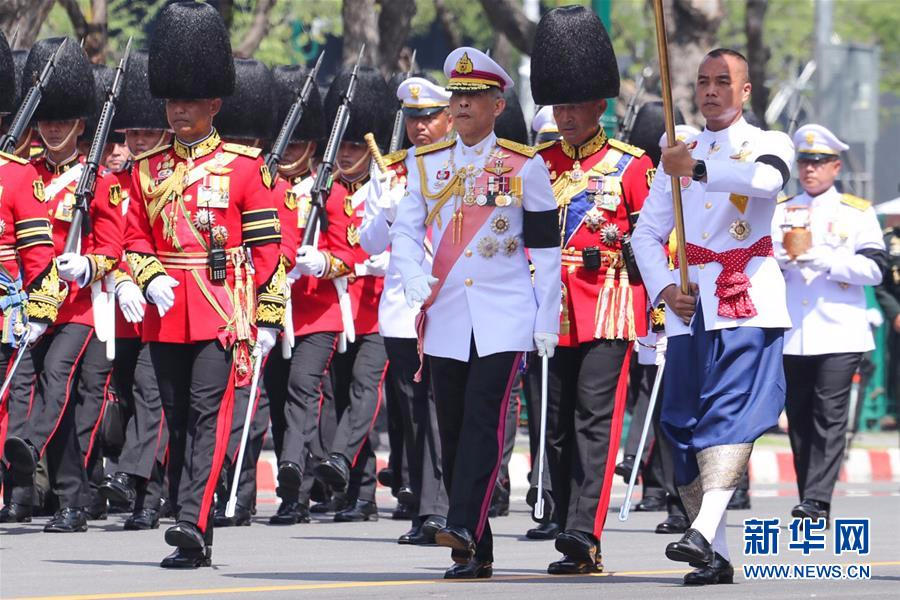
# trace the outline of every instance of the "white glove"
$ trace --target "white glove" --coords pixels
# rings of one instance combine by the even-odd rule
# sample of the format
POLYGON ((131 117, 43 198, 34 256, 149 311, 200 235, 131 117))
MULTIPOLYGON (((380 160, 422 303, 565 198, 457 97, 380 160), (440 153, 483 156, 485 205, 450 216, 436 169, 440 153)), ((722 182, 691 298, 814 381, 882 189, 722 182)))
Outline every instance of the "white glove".
POLYGON ((59 276, 63 280, 71 282, 78 281, 85 275, 89 268, 89 261, 87 257, 73 252, 69 252, 63 254, 56 259, 59 276))
POLYGON ((797 262, 801 263, 802 266, 813 270, 827 273, 829 272, 835 259, 835 251, 832 247, 824 245, 820 245, 812 248, 797 258, 797 262))
POLYGON ((788 253, 783 247, 778 247, 775 251, 775 257, 781 269, 785 271, 792 270, 797 270, 801 268, 801 265, 792 257, 788 253))
POLYGON ((178 281, 167 275, 163 275, 153 279, 147 286, 146 296, 148 301, 156 304, 160 317, 163 317, 174 304, 174 293, 171 289, 179 285, 178 281))
POLYGON ((404 285, 405 297, 408 305, 412 308, 425 302, 431 294, 432 287, 440 280, 428 274, 422 274, 412 278, 404 285))
POLYGON ((145 312, 145 300, 138 286, 130 280, 125 279, 116 285, 115 291, 117 300, 121 310, 127 322, 132 323, 142 323, 145 312))
POLYGON ((265 357, 272 349, 275 346, 279 332, 277 329, 268 327, 259 327, 257 331, 257 336, 255 341, 254 352, 258 357, 265 357))
POLYGON ((401 200, 406 195, 406 190, 404 186, 398 184, 383 193, 378 199, 378 205, 382 210, 384 215, 388 222, 393 223, 396 219, 397 209, 401 200))
MULTIPOLYGON (((315 277, 319 277, 324 273, 326 265, 324 254, 314 247, 310 245, 306 245, 301 247, 297 250, 296 259, 296 266, 292 269, 291 274, 304 275, 310 275, 315 277)), ((294 277, 295 280, 300 277, 294 277)))
POLYGON ((31 321, 33 322, 29 322, 27 331, 25 335, 25 345, 29 346, 33 344, 44 334, 48 327, 48 325, 44 323, 31 321))
POLYGON ((390 252, 383 252, 376 255, 370 256, 364 262, 366 273, 368 275, 384 277, 387 271, 390 259, 390 252))
POLYGON ((557 334, 547 333, 535 332, 533 337, 538 356, 542 357, 546 356, 551 359, 554 355, 556 346, 558 345, 559 337, 557 334))

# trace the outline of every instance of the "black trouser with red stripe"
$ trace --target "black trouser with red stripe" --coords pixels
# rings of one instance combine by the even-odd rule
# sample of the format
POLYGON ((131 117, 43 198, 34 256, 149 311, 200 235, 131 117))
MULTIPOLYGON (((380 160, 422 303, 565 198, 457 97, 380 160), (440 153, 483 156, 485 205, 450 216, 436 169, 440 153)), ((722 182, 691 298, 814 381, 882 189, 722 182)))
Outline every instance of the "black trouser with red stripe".
POLYGON ((212 512, 215 488, 226 455, 233 410, 233 394, 227 394, 231 374, 232 352, 224 350, 215 339, 191 344, 153 342, 149 344, 151 360, 157 379, 169 436, 169 466, 170 488, 177 491, 176 512, 178 520, 194 524, 206 535, 207 543, 212 544, 212 512))
MULTIPOLYGON (((5 398, 1 399, 6 416, 4 435, 0 441, 5 441, 7 436, 23 437, 32 400, 34 370, 30 349, 21 348, 24 353, 14 374, 5 398)), ((34 493, 32 477, 22 477, 7 469, 3 474, 3 495, 5 504, 14 503, 31 506, 39 503, 34 493)), ((0 348, 0 372, 7 376, 16 355, 12 347, 4 344, 0 348)))
MULTIPOLYGON (((374 461, 374 453, 368 438, 378 412, 381 399, 381 386, 385 372, 387 357, 382 337, 376 333, 360 336, 354 343, 349 344, 346 353, 334 355, 331 367, 338 424, 329 452, 341 454, 354 466, 363 455, 374 461)), ((374 500, 374 486, 371 486, 371 497, 363 497, 362 500, 374 500)), ((366 496, 370 495, 366 486, 366 496)))
POLYGON ((631 344, 621 341, 597 340, 574 347, 557 347, 555 356, 549 360, 550 369, 548 384, 547 458, 556 508, 556 522, 565 530, 576 530, 592 535, 599 540, 606 518, 626 399, 627 364, 623 373, 623 362, 630 358, 631 344))
POLYGON ((444 482, 449 495, 448 525, 467 528, 476 539, 476 559, 493 562, 493 542, 488 517, 491 497, 498 474, 502 457, 509 397, 514 377, 522 356, 520 352, 503 352, 480 357, 472 340, 469 362, 432 356, 428 357, 441 442, 444 482))
POLYGON ((161 398, 148 344, 142 344, 139 339, 116 341, 122 343, 122 348, 117 348, 114 373, 116 387, 120 400, 129 403, 132 415, 126 426, 125 442, 118 459, 117 470, 141 479, 137 487, 138 496, 135 503, 135 511, 145 508, 158 509, 163 485, 163 466, 168 440, 168 432, 164 422, 161 398))
MULTIPOLYGON (((238 505, 249 510, 255 505, 257 490, 256 486, 257 464, 263 445, 270 417, 270 406, 265 384, 261 379, 252 411, 251 422, 239 477, 236 497, 238 505)), ((250 398, 250 385, 235 390, 234 415, 228 446, 228 452, 223 472, 224 484, 221 489, 222 493, 230 494, 233 483, 234 471, 238 457, 247 409, 250 398)), ((277 346, 266 359, 262 369, 266 370, 268 363, 275 358, 274 354, 281 349, 277 346)), ((216 500, 223 507, 228 499, 227 495, 216 500)))
POLYGON ((107 389, 113 364, 106 356, 106 345, 93 335, 82 358, 78 374, 76 401, 76 426, 78 441, 89 486, 89 504, 94 505, 97 510, 105 510, 105 501, 99 493, 99 487, 104 480, 102 441, 100 434, 100 427, 107 394, 107 389))

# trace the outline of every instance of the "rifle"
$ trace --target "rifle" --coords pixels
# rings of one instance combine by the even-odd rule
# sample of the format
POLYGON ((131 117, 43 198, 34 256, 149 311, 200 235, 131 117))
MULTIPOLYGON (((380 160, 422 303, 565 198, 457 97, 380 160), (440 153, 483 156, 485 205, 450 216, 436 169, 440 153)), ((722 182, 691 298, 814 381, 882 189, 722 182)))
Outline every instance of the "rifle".
POLYGON ((638 111, 639 101, 643 93, 646 81, 652 74, 652 69, 646 66, 639 75, 636 81, 636 90, 629 101, 622 119, 619 123, 617 132, 615 138, 620 140, 627 141, 630 135, 634 125, 638 111))
POLYGON ((314 88, 318 73, 326 51, 322 50, 312 70, 308 75, 299 93, 289 109, 278 135, 269 153, 265 158, 265 163, 270 173, 275 174, 278 165, 300 120, 314 88))
MULTIPOLYGON (((404 125, 405 121, 405 116, 402 107, 397 108, 389 146, 389 153, 396 152, 402 146, 405 129, 404 125)), ((410 59, 410 66, 403 80, 410 78, 414 70, 416 54, 416 50, 414 50, 410 59)))
POLYGON ((333 183, 333 173, 336 156, 350 118, 350 104, 355 93, 359 68, 365 48, 364 43, 359 52, 358 58, 351 74, 347 90, 337 111, 331 133, 327 142, 322 162, 319 167, 311 191, 311 203, 310 212, 301 245, 312 245, 319 226, 323 232, 327 230, 328 224, 325 205, 333 183))
POLYGON ((11 123, 8 131, 0 139, 0 151, 10 154, 14 153, 23 134, 29 125, 42 97, 43 90, 50 78, 55 67, 56 62, 67 39, 64 39, 48 60, 36 82, 30 88, 11 123))
POLYGON ((102 108, 97 127, 85 165, 78 182, 75 192, 75 203, 72 219, 65 243, 64 252, 75 252, 81 237, 83 228, 86 230, 88 226, 85 220, 90 203, 95 193, 96 181, 104 148, 109 134, 116 107, 115 104, 121 89, 124 74, 127 69, 131 48, 131 38, 129 38, 124 54, 117 67, 112 84, 102 108))

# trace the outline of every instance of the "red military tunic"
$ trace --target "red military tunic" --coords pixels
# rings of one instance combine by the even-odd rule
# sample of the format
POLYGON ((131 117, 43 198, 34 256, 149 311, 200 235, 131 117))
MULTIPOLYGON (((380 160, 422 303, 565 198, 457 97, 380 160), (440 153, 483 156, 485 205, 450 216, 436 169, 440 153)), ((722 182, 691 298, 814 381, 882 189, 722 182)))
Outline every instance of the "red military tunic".
MULTIPOLYGON (((56 320, 59 305, 63 294, 60 286, 54 259, 55 255, 42 179, 27 161, 16 156, 0 152, 0 263, 13 280, 21 275, 23 289, 28 295, 26 313, 30 319, 49 324, 56 320)), ((8 336, 4 326, 3 342, 9 342, 8 336)), ((10 290, 3 288, 2 294, 7 296, 10 290)), ((4 325, 3 317, 0 313, 0 326, 4 325)))
POLYGON ((577 149, 564 141, 557 141, 538 148, 548 168, 559 208, 562 240, 562 274, 563 294, 560 329, 560 345, 571 347, 597 339, 617 339, 632 340, 647 333, 647 298, 643 286, 629 281, 622 254, 622 236, 630 232, 629 217, 636 218, 648 193, 654 170, 651 159, 642 150, 615 140, 608 140, 602 128, 593 138, 577 149), (600 268, 588 269, 584 263, 585 249, 589 249, 588 262, 595 248, 600 268))
MULTIPOLYGON (((127 211, 133 195, 131 189, 132 181, 131 168, 133 163, 129 162, 127 167, 117 172, 110 172, 109 177, 111 176, 110 195, 121 195, 121 201, 117 204, 121 210, 122 218, 126 219, 127 211)), ((116 320, 115 325, 115 332, 116 338, 122 338, 131 339, 140 338, 142 329, 141 323, 131 323, 126 320, 117 301, 115 307, 116 320)), ((123 257, 114 273, 116 286, 124 280, 134 281, 129 267, 123 253, 123 257)))
POLYGON ((245 341, 252 337, 251 325, 282 328, 284 305, 283 289, 285 273, 280 248, 280 227, 271 189, 274 184, 256 148, 222 142, 214 130, 207 139, 188 147, 176 139, 172 145, 160 147, 136 158, 132 173, 132 197, 129 205, 126 235, 126 254, 137 284, 145 291, 154 278, 166 274, 177 280, 174 305, 163 319, 153 307, 148 308, 143 325, 143 340, 153 342, 186 343, 220 339, 227 348, 237 341, 245 341), (210 243, 226 249, 227 273, 224 281, 213 281, 207 269, 210 243), (249 247, 253 270, 251 274, 243 246, 249 247))
MULTIPOLYGON (((88 258, 90 274, 87 280, 91 283, 99 281, 118 264, 123 252, 124 221, 121 214, 120 196, 112 197, 110 187, 116 180, 107 176, 97 178, 94 198, 90 204, 87 217, 91 228, 87 235, 82 235, 80 253, 88 258)), ((75 191, 84 160, 84 156, 77 156, 63 163, 53 165, 45 154, 33 162, 43 182, 52 230, 53 241, 57 255, 63 253, 73 215, 75 200, 75 191)), ((59 308, 56 324, 74 323, 94 326, 90 285, 82 288, 75 282, 70 282, 68 295, 59 308)))

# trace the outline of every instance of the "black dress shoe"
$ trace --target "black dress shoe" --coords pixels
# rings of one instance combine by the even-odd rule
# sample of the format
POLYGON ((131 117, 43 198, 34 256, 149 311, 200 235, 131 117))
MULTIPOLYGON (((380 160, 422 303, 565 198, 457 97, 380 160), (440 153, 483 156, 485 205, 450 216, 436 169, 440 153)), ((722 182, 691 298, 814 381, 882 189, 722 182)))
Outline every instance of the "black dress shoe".
POLYGON ((398 537, 397 543, 401 545, 414 545, 412 539, 419 539, 421 536, 421 525, 413 525, 408 531, 398 537))
POLYGON ((634 465, 636 457, 635 455, 625 455, 622 461, 615 466, 615 474, 620 476, 627 482, 629 481, 634 465))
POLYGON ((526 532, 526 538, 536 540, 554 540, 560 533, 561 529, 557 523, 553 522, 543 523, 534 528, 530 529, 526 532))
POLYGON ((697 569, 685 575, 684 580, 684 585, 701 585, 724 584, 732 584, 734 577, 734 570, 732 565, 723 557, 719 554, 715 552, 713 561, 708 566, 697 569))
POLYGON ((10 470, 18 475, 27 476, 32 475, 35 471, 36 466, 40 459, 39 453, 30 442, 18 437, 11 436, 6 439, 4 446, 4 455, 9 464, 10 470))
POLYGON ((451 557, 457 565, 467 564, 473 559, 475 550, 475 540, 473 534, 463 527, 449 526, 449 525, 436 532, 435 537, 435 543, 441 546, 452 548, 451 557))
POLYGON ((310 516, 310 510, 308 506, 298 501, 285 501, 280 504, 276 514, 269 518, 269 525, 292 525, 300 523, 308 523, 311 521, 310 516))
POLYGON ((657 525, 655 532, 659 534, 673 534, 684 533, 688 528, 690 524, 685 516, 678 515, 668 515, 664 521, 657 525))
POLYGON ((111 503, 128 505, 133 503, 136 497, 135 482, 134 477, 126 473, 121 472, 117 472, 113 477, 108 479, 99 487, 99 491, 102 496, 111 503))
POLYGON ((178 521, 175 525, 167 529, 165 533, 165 540, 168 545, 183 549, 189 549, 202 550, 206 546, 203 534, 195 524, 184 521, 178 521))
POLYGON ((827 528, 829 518, 830 508, 830 504, 812 499, 807 499, 794 507, 791 512, 792 517, 803 519, 807 518, 816 521, 820 519, 825 519, 827 528))
POLYGON ((447 522, 446 517, 439 515, 430 515, 422 522, 421 527, 423 535, 429 536, 431 539, 430 543, 434 543, 434 537, 437 533, 439 531, 447 526, 447 522))
POLYGON ((289 492, 296 492, 300 489, 302 478, 302 469, 295 463, 287 461, 280 464, 277 477, 278 481, 279 492, 290 496, 289 492))
POLYGON ((4 506, 0 511, 0 523, 24 523, 31 522, 32 514, 33 510, 31 506, 24 505, 16 503, 11 503, 4 506))
POLYGON ((688 528, 680 540, 669 544, 666 549, 666 556, 671 560, 681 562, 688 562, 692 567, 699 568, 707 566, 712 562, 714 556, 714 552, 710 543, 698 530, 692 528, 688 528))
POLYGON ((324 514, 341 511, 345 509, 350 505, 345 495, 335 494, 329 500, 315 504, 309 508, 309 512, 315 514, 324 514))
POLYGON ((560 560, 553 562, 548 565, 547 572, 552 575, 569 574, 582 574, 599 573, 603 571, 603 567, 599 556, 595 562, 576 559, 568 556, 563 556, 560 560))
POLYGON ((588 563, 595 564, 600 561, 600 549, 599 544, 591 534, 577 530, 566 530, 559 533, 556 538, 555 545, 556 550, 573 560, 588 563))
POLYGON ((333 453, 314 467, 314 474, 317 479, 330 486, 337 491, 342 491, 346 490, 349 479, 350 469, 350 464, 347 458, 340 454, 333 453))
POLYGON ((422 546, 435 544, 435 536, 438 531, 446 526, 446 520, 443 516, 434 515, 428 517, 419 525, 415 525, 408 531, 398 538, 398 543, 405 545, 417 545, 422 546))
POLYGON ((416 516, 415 506, 401 502, 400 501, 392 512, 391 519, 394 520, 410 520, 416 516))
POLYGON ((379 470, 376 476, 377 482, 383 486, 389 488, 393 488, 393 470, 389 467, 379 470))
POLYGON ((483 562, 473 558, 465 564, 455 564, 448 569, 444 575, 444 579, 484 579, 492 577, 492 562, 483 562))
POLYGON ((211 566, 211 547, 204 547, 199 549, 178 547, 176 550, 162 560, 159 567, 173 569, 193 569, 211 566))
POLYGON ((376 503, 374 501, 362 500, 357 500, 354 505, 336 513, 334 517, 334 522, 353 522, 378 521, 378 512, 376 503))
POLYGON ((405 486, 401 486, 397 491, 396 495, 398 502, 415 506, 418 500, 411 488, 405 486))
POLYGON ((637 512, 660 512, 668 510, 665 496, 649 496, 642 499, 639 503, 634 506, 634 510, 637 512))
POLYGON ((733 494, 727 506, 727 510, 748 510, 752 507, 748 490, 742 489, 736 489, 733 494))
POLYGON ((63 533, 86 532, 88 528, 85 513, 82 508, 65 507, 56 512, 52 519, 45 525, 43 531, 50 533, 63 533))
POLYGON ((214 514, 213 522, 215 527, 250 526, 252 523, 252 516, 250 510, 237 504, 233 517, 226 517, 226 507, 217 508, 214 514))
POLYGON ((159 527, 159 511, 154 509, 145 508, 131 515, 124 521, 124 529, 130 531, 155 529, 159 527))

